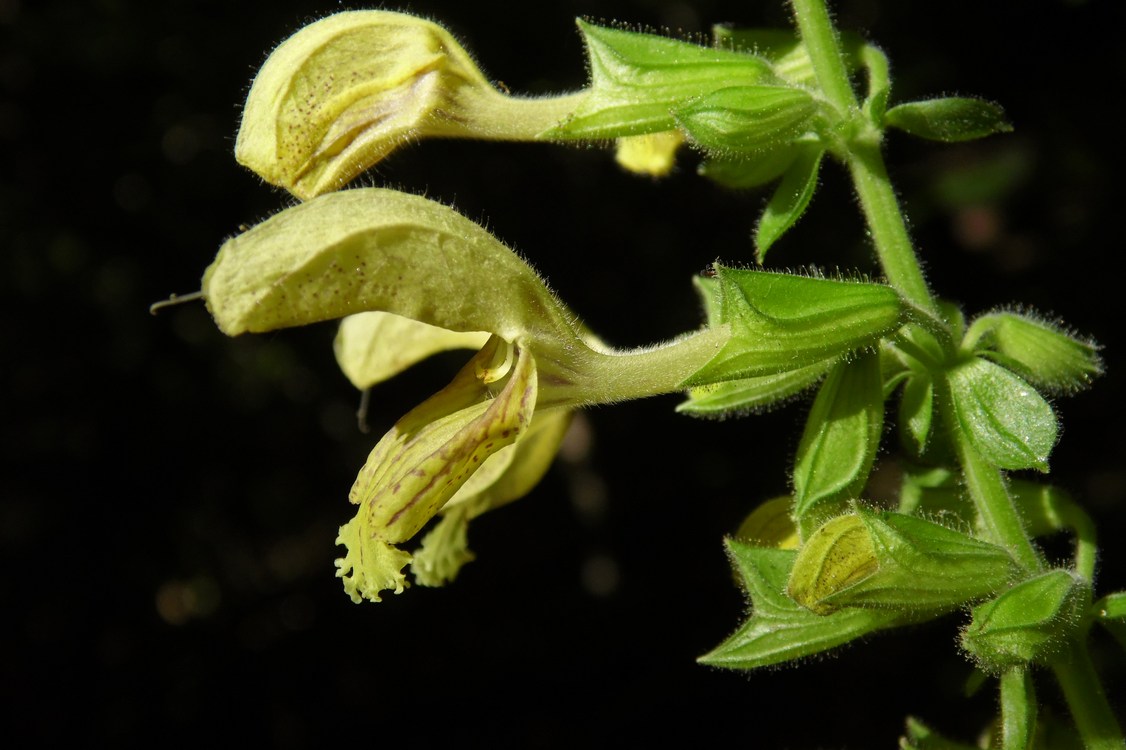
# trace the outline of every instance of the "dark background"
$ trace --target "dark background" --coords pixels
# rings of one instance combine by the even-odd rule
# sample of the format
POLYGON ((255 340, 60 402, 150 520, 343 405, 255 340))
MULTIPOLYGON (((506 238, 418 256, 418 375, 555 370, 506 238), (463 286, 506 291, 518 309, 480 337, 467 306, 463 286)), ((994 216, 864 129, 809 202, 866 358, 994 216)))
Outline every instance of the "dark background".
MULTIPOLYGON (((76 726, 93 741, 119 745, 230 740, 297 748, 339 739, 539 747, 600 746, 618 738, 727 738, 759 748, 892 747, 908 713, 969 740, 994 712, 994 689, 963 699, 969 665, 955 650, 960 615, 914 630, 880 636, 804 665, 744 675, 702 668, 693 661, 735 629, 745 611, 720 543, 754 504, 784 490, 802 404, 759 417, 710 424, 674 414, 674 396, 585 413, 591 449, 572 451, 529 498, 474 523, 470 541, 479 558, 447 589, 414 589, 377 605, 352 605, 333 576, 335 529, 352 515, 346 492, 374 439, 354 427, 355 393, 334 366, 331 325, 232 340, 219 335, 200 304, 149 316, 147 306, 171 293, 192 291, 224 238, 290 202, 233 162, 232 151, 241 103, 254 72, 271 47, 308 20, 361 4, 286 0, 267 3, 0 0, 0 333, 3 440, 0 519, 4 644, 0 700, 15 711, 9 733, 47 741, 76 726)), ((935 289, 975 312, 1018 301, 1059 316, 1104 344, 1109 373, 1089 392, 1058 402, 1065 430, 1053 458, 1053 480, 1073 490, 1096 518, 1103 536, 1103 589, 1126 586, 1126 470, 1121 279, 1120 102, 1124 83, 1123 6, 1119 2, 907 3, 835 2, 839 24, 881 43, 893 62, 894 101, 945 93, 976 94, 1004 104, 1017 132, 964 146, 939 146, 892 135, 887 156, 935 289)), ((676 174, 659 183, 623 174, 605 149, 429 141, 397 154, 363 179, 450 201, 529 257, 571 307, 612 344, 641 345, 693 328, 701 317, 688 279, 715 259, 749 261, 751 227, 766 194, 725 192, 694 176, 695 155, 683 154, 676 174)), ((461 38, 489 75, 521 94, 581 87, 584 65, 575 15, 701 32, 717 21, 759 26, 788 23, 780 2, 571 1, 530 4, 415 2, 401 8, 439 18, 461 38)), ((874 269, 844 173, 832 165, 806 219, 771 252, 773 266, 874 269)), ((371 417, 377 433, 449 379, 457 357, 440 359, 375 390, 371 417)), ((1126 700, 1126 659, 1100 637, 1096 650, 1118 706, 1126 700)))

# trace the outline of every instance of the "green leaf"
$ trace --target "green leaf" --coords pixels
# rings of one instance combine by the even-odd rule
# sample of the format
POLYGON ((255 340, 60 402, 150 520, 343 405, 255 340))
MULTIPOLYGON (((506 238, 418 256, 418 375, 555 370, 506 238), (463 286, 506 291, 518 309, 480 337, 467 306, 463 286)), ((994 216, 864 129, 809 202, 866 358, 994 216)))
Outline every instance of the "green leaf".
POLYGON ((792 141, 805 132, 817 106, 812 96, 804 90, 782 86, 759 85, 755 86, 731 86, 708 92, 675 109, 673 113, 679 125, 686 131, 690 138, 706 151, 724 154, 752 153, 766 151, 792 141))
POLYGON ((806 516, 823 517, 823 506, 831 507, 857 497, 865 485, 876 455, 883 424, 883 396, 878 355, 869 352, 852 361, 844 360, 838 362, 821 387, 812 407, 797 451, 793 475, 794 497, 794 514, 803 528, 807 526, 806 516))
POLYGON ((587 48, 591 74, 590 93, 567 119, 540 137, 552 139, 604 139, 669 130, 676 126, 671 111, 704 92, 733 85, 753 85, 779 83, 768 62, 754 55, 702 46, 664 37, 598 26, 579 20, 578 25, 587 48))
POLYGON ((997 133, 1010 132, 1013 128, 1005 121, 1003 109, 994 103, 974 98, 950 97, 901 104, 888 110, 884 117, 885 124, 924 139, 946 142, 957 142, 973 140, 997 133))
POLYGON ((789 584, 790 595, 802 605, 822 614, 844 607, 873 607, 936 615, 999 590, 1019 571, 1006 550, 958 531, 924 519, 891 512, 877 512, 859 509, 853 514, 836 517, 825 524, 805 542, 794 565, 789 584))
POLYGON ((860 48, 858 53, 863 66, 868 71, 868 92, 863 105, 863 109, 870 121, 879 127, 883 123, 890 91, 889 63, 885 54, 877 47, 871 44, 863 44, 860 48))
POLYGON ((947 378, 956 418, 974 448, 984 458, 1002 469, 1021 469, 1034 468, 1044 472, 1048 471, 1048 457, 1057 439, 1057 422, 1050 405, 1025 381, 1005 368, 980 358, 974 358, 949 370, 947 378))
POLYGON ((1106 596, 1099 600, 1093 607, 1097 621, 1112 634, 1121 645, 1126 650, 1126 592, 1118 592, 1106 596))
POLYGON ((914 717, 907 717, 907 735, 901 739, 899 747, 903 750, 978 750, 978 746, 965 744, 950 740, 942 736, 914 717))
POLYGON ((765 152, 737 156, 710 154, 698 167, 698 174, 723 186, 733 189, 750 189, 770 183, 782 176, 795 161, 802 149, 801 144, 788 144, 765 152))
POLYGON ((835 359, 848 352, 873 346, 885 335, 900 326, 903 309, 896 290, 881 284, 833 280, 762 271, 725 268, 717 265, 715 271, 719 286, 719 312, 716 324, 731 324, 732 336, 712 360, 685 382, 689 385, 762 376, 801 369, 822 361, 835 359))
POLYGON ((804 213, 817 187, 819 168, 824 151, 821 147, 807 147, 802 149, 786 171, 760 218, 755 235, 757 261, 763 264, 767 252, 780 237, 793 226, 804 213))
POLYGON ((934 407, 934 391, 932 379, 924 374, 916 374, 907 378, 900 400, 898 416, 900 433, 903 442, 915 456, 921 456, 927 447, 933 421, 934 407))
POLYGON ((891 610, 857 609, 842 610, 827 616, 821 616, 799 606, 782 593, 795 557, 795 551, 757 547, 730 539, 725 542, 733 565, 740 576, 751 603, 751 616, 737 631, 711 652, 699 658, 702 664, 733 669, 751 669, 782 663, 825 651, 870 633, 912 621, 891 610))
POLYGON ((973 608, 971 622, 962 635, 962 645, 988 671, 996 673, 1007 668, 1032 663, 1045 663, 1064 646, 1074 634, 1080 621, 1082 611, 1089 599, 1089 591, 1082 581, 1066 570, 1054 570, 1017 584, 996 598, 973 608))
POLYGON ((1015 372, 1035 387, 1056 393, 1074 392, 1089 385, 1092 379, 1104 372, 1097 345, 1090 341, 1082 339, 1035 315, 1012 312, 998 312, 981 316, 974 321, 966 335, 966 341, 983 355, 1015 372))

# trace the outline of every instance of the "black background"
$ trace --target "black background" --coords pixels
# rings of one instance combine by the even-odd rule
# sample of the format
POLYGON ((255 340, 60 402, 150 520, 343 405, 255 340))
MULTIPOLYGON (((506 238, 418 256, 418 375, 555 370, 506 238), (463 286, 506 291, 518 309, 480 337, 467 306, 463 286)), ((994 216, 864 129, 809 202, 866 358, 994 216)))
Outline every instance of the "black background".
MULTIPOLYGON (((334 367, 331 325, 230 340, 218 333, 199 304, 148 315, 150 302, 194 289, 223 238, 290 203, 231 158, 241 103, 254 72, 272 46, 307 21, 359 4, 287 0, 266 3, 0 0, 0 337, 4 468, 0 528, 5 636, 0 699, 15 711, 10 735, 49 740, 76 726, 91 740, 122 745, 230 740, 295 748, 338 740, 546 747, 599 746, 620 739, 726 739, 756 747, 893 747, 908 713, 969 740, 995 710, 992 686, 969 700, 961 695, 970 666, 955 650, 961 616, 873 639, 803 665, 745 675, 702 668, 693 661, 735 629, 745 611, 720 543, 754 504, 783 490, 803 404, 758 417, 710 424, 674 414, 672 396, 585 413, 592 447, 558 464, 531 497, 474 523, 470 544, 479 556, 450 588, 410 590, 379 605, 352 605, 333 576, 334 530, 353 514, 345 495, 374 438, 355 429, 356 394, 334 367)), ((1124 14, 1118 2, 901 3, 860 0, 835 4, 839 24, 879 42, 893 60, 894 101, 947 93, 980 95, 1004 104, 1017 132, 964 146, 929 145, 892 135, 887 155, 934 288, 975 312, 1018 301, 1055 315, 1105 344, 1109 374, 1089 392, 1057 402, 1065 429, 1053 459, 1053 480, 1072 489, 1096 518, 1103 536, 1103 589, 1126 586, 1123 365, 1120 189, 1124 14), (940 188, 965 176, 979 197, 940 188), (993 163, 998 187, 973 171, 993 163)), ((726 192, 696 177, 690 152, 672 177, 658 183, 621 173, 607 150, 429 141, 395 155, 363 179, 447 200, 526 255, 587 323, 615 345, 643 345, 697 326, 701 315, 688 279, 714 260, 749 261, 751 227, 766 194, 726 192)), ((582 86, 584 66, 576 15, 700 33, 716 21, 758 26, 788 23, 779 2, 572 1, 529 4, 414 2, 403 8, 443 20, 494 77, 519 94, 557 92, 582 86)), ((772 252, 772 265, 874 270, 844 173, 827 168, 809 214, 772 252)), ((374 391, 372 418, 377 433, 447 380, 458 359, 444 357, 374 391)), ((1118 706, 1126 699, 1124 658, 1099 637, 1096 650, 1118 706)))

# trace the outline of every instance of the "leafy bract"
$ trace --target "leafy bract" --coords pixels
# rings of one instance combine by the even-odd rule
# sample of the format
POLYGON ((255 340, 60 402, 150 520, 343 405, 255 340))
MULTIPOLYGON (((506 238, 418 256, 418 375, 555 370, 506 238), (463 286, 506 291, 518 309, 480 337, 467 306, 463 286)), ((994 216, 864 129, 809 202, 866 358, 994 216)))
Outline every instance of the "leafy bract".
POLYGON ((975 358, 951 368, 946 375, 956 419, 972 445, 982 457, 1003 469, 1036 469, 1046 472, 1048 468, 1048 457, 1057 439, 1057 422, 1051 406, 1025 381, 1005 368, 980 358, 975 358))
POLYGON ((590 65, 591 83, 589 94, 563 122, 542 134, 547 139, 604 139, 670 130, 676 125, 672 110, 708 91, 725 87, 777 83, 769 63, 754 55, 702 46, 664 37, 599 26, 580 20, 578 24, 586 46, 590 65))
POLYGON ((973 140, 997 133, 1008 132, 1013 128, 1006 122, 1002 108, 991 102, 978 99, 961 97, 948 97, 907 103, 896 106, 886 111, 884 118, 885 124, 924 139, 947 142, 956 142, 973 140))
POLYGON ((798 221, 807 208, 817 187, 819 169, 824 152, 822 148, 815 146, 808 146, 797 149, 797 154, 784 173, 780 182, 763 212, 755 231, 756 254, 759 264, 763 263, 768 251, 775 242, 798 221))
POLYGON ((858 497, 866 482, 876 456, 883 425, 883 400, 878 355, 867 352, 852 361, 839 360, 822 385, 810 411, 797 452, 793 471, 794 513, 804 531, 808 525, 807 516, 821 517, 825 506, 833 513, 834 506, 844 507, 848 500, 858 497))

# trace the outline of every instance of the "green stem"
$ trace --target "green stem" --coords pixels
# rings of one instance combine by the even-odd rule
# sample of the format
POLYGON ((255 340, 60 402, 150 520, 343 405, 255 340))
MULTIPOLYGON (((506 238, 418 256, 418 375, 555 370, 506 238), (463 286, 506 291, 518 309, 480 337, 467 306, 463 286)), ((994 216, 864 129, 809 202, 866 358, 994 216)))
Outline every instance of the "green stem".
POLYGON ((1080 735, 1087 750, 1121 750, 1126 747, 1121 728, 1112 711, 1084 642, 1079 641, 1074 643, 1052 663, 1052 668, 1065 696, 1080 735))
POLYGON ((583 351, 571 350, 568 354, 545 358, 540 370, 541 396, 539 407, 549 407, 561 403, 594 405, 612 403, 685 390, 685 382, 717 354, 731 336, 730 327, 723 325, 703 330, 654 347, 620 351, 587 349, 583 351))
POLYGON ((459 101, 459 119, 451 120, 449 135, 488 140, 525 141, 538 140, 541 134, 555 127, 581 104, 589 96, 587 91, 551 97, 518 97, 505 95, 495 91, 471 89, 463 93, 459 101))
POLYGON ((949 393, 943 393, 939 398, 945 406, 943 414, 965 481, 968 493, 973 502, 988 540, 1007 549, 1017 563, 1030 572, 1042 569, 1042 562, 1030 540, 1000 470, 994 465, 980 456, 970 443, 954 411, 949 393))
POLYGON ((1001 674, 1000 687, 1002 715, 1002 750, 1027 750, 1032 747, 1037 719, 1037 702, 1030 670, 1024 667, 1014 667, 1001 674))
MULTIPOLYGON (((842 156, 849 167, 863 211, 871 232, 880 264, 888 280, 905 298, 918 307, 938 315, 937 307, 925 282, 897 200, 889 180, 880 150, 878 132, 873 139, 851 138, 845 144, 842 156)), ((872 131, 871 126, 861 113, 845 67, 839 43, 823 0, 792 0, 798 27, 811 59, 819 87, 847 124, 855 124, 857 132, 872 131)))
POLYGON ((858 102, 849 80, 838 39, 826 6, 823 0, 792 0, 795 15, 800 35, 810 57, 819 86, 830 102, 843 114, 850 114, 858 108, 858 102))
POLYGON ((848 164, 875 246, 881 266, 887 279, 907 300, 931 314, 940 315, 924 279, 896 197, 890 183, 879 145, 855 143, 848 152, 848 164))

